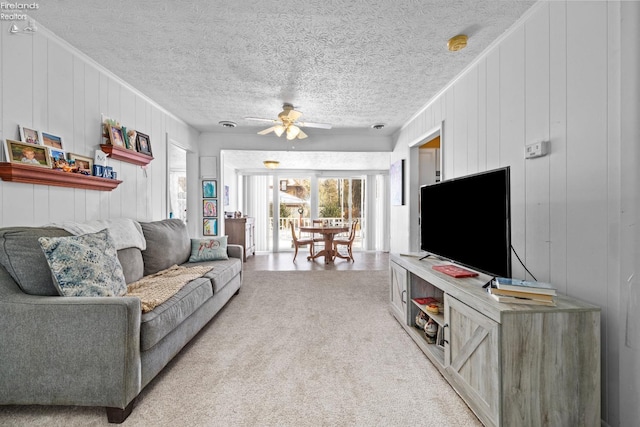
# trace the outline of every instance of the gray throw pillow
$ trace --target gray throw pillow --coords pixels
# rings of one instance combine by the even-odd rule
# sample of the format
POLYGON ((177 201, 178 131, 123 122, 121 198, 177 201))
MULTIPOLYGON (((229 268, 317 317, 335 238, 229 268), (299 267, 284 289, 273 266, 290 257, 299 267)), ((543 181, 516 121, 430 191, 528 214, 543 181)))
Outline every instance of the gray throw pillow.
POLYGON ((179 265, 188 261, 191 253, 191 243, 185 223, 179 219, 166 219, 164 220, 144 223, 140 222, 146 242, 146 248, 142 253, 144 264, 144 276, 149 275, 168 268, 174 265, 179 265))

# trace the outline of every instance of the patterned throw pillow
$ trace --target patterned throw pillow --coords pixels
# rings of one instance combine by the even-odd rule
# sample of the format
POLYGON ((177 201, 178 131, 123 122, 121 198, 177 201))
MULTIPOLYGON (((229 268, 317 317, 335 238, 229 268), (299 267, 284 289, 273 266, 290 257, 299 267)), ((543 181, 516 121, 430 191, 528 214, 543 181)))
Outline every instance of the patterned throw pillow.
POLYGON ((227 247, 227 241, 228 235, 203 239, 191 239, 191 254, 188 262, 197 262, 217 260, 228 260, 227 247))
POLYGON ((121 264, 118 260, 114 242, 107 228, 96 233, 65 237, 42 237, 38 239, 52 272, 55 284, 61 296, 121 296, 126 294, 127 289, 121 264))

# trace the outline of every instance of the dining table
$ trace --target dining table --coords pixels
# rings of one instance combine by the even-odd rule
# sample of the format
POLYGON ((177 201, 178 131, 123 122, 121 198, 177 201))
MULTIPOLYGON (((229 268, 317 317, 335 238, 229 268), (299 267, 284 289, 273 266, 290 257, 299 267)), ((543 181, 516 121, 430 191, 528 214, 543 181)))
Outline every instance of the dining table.
POLYGON ((333 262, 335 258, 335 252, 333 248, 333 242, 335 235, 349 231, 349 226, 334 226, 317 225, 313 226, 300 226, 300 232, 317 233, 323 235, 324 249, 314 254, 307 257, 308 260, 313 260, 323 255, 325 264, 328 264, 333 262))

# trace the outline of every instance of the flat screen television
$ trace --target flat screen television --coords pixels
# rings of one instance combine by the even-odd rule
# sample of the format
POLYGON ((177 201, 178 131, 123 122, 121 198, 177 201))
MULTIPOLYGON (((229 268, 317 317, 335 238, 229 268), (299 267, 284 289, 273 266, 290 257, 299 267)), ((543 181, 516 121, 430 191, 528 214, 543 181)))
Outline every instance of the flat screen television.
POLYGON ((504 277, 511 277, 510 172, 509 166, 497 169, 443 181, 437 184, 420 186, 421 249, 430 254, 493 276, 504 277))

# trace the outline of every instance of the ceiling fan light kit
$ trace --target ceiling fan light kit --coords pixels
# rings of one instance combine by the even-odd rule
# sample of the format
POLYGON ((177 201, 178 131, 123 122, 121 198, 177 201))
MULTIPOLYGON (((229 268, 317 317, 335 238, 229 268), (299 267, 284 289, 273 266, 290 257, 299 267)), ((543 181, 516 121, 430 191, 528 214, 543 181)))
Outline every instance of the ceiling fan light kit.
POLYGON ((278 114, 278 119, 271 119, 252 117, 245 117, 246 120, 270 122, 278 123, 269 128, 256 132, 260 135, 265 135, 271 132, 273 132, 279 137, 286 133, 286 140, 304 139, 309 136, 301 130, 302 127, 306 127, 326 129, 330 129, 333 127, 329 124, 323 123, 300 122, 296 121, 303 115, 300 111, 296 111, 291 104, 285 103, 283 106, 283 111, 278 114))

